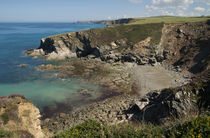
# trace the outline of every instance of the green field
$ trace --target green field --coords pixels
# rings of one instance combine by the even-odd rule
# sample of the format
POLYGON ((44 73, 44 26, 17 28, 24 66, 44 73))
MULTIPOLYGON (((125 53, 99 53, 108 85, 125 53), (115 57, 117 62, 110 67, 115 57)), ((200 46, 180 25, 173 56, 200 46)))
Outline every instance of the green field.
POLYGON ((203 21, 210 20, 210 16, 196 17, 185 17, 169 16, 158 16, 156 17, 151 17, 139 18, 135 18, 128 24, 140 24, 155 23, 162 23, 160 22, 169 23, 177 23, 190 22, 194 22, 203 21))

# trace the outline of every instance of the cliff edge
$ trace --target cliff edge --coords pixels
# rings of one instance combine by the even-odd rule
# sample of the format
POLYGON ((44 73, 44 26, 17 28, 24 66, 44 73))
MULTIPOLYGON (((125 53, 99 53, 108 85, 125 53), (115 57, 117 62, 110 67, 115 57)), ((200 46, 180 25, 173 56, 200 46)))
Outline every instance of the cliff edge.
MULTIPOLYGON (((42 138, 46 136, 41 129, 41 123, 39 119, 41 116, 38 108, 36 107, 28 100, 23 96, 19 95, 12 95, 8 97, 0 97, 0 127, 1 131, 9 131, 9 134, 6 136, 5 137, 25 137, 30 138, 28 137, 42 138)), ((4 136, 3 134, 3 136, 1 135, 3 138, 4 136)))

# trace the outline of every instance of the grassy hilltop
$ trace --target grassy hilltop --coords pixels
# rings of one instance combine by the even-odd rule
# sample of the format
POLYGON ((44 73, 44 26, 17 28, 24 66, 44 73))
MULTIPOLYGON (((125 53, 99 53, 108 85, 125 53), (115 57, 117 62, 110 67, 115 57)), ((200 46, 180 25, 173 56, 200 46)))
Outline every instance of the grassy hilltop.
POLYGON ((210 16, 196 17, 186 17, 170 16, 155 16, 157 17, 152 17, 140 18, 136 18, 132 19, 129 23, 129 25, 134 24, 141 24, 156 23, 162 23, 160 22, 169 23, 177 23, 192 22, 206 21, 206 20, 210 19, 210 16))

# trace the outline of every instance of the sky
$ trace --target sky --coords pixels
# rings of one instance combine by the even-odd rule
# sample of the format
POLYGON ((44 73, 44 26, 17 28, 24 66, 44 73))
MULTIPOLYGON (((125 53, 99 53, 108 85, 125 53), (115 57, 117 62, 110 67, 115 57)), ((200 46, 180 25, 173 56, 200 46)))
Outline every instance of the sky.
POLYGON ((0 0, 0 22, 67 22, 80 21, 116 19, 120 18, 137 17, 159 16, 162 15, 187 16, 191 16, 210 15, 210 0, 0 0))

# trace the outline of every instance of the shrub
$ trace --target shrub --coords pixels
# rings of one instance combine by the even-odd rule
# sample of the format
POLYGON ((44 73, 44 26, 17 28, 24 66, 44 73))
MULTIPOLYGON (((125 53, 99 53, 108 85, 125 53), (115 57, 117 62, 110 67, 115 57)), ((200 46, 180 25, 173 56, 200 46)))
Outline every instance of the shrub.
POLYGON ((121 124, 110 126, 98 122, 93 120, 89 120, 70 129, 62 132, 54 136, 54 138, 58 138, 81 137, 89 138, 98 137, 129 138, 142 137, 150 138, 157 137, 202 137, 204 138, 209 136, 210 134, 210 117, 201 116, 189 121, 182 124, 178 124, 174 126, 157 126, 150 124, 141 123, 136 126, 132 124, 121 124))
POLYGON ((13 136, 14 135, 10 132, 4 130, 0 130, 0 138, 9 138, 13 136))
POLYGON ((104 126, 100 123, 96 121, 92 120, 89 120, 85 122, 70 129, 60 133, 57 135, 53 137, 55 138, 59 138, 76 137, 101 137, 103 133, 103 128, 104 126))
POLYGON ((183 123, 185 124, 180 124, 174 127, 166 133, 166 136, 171 137, 171 136, 176 137, 200 137, 205 138, 209 136, 210 134, 210 118, 209 116, 205 117, 201 117, 203 116, 199 117, 198 117, 190 121, 183 123))
POLYGON ((4 125, 8 123, 9 119, 9 117, 8 113, 4 113, 0 116, 3 121, 4 125))

